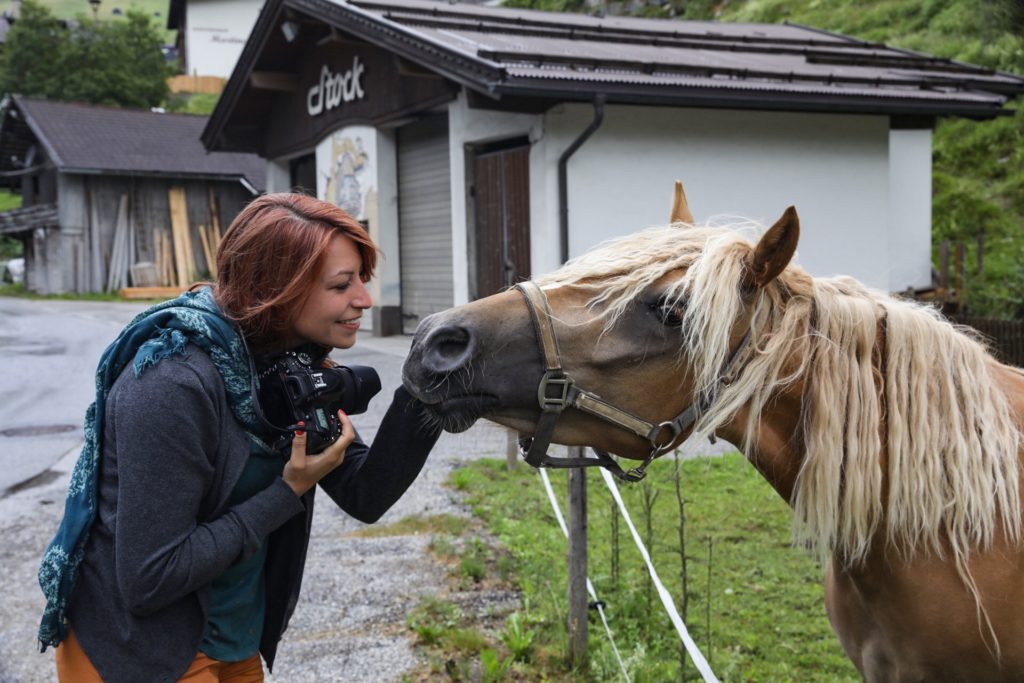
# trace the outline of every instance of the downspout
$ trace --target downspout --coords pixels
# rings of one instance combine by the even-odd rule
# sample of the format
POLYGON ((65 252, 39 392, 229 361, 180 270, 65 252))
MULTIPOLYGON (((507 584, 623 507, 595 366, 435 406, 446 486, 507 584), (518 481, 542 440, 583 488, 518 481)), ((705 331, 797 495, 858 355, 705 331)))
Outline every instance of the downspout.
POLYGON ((559 157, 558 166, 558 181, 560 221, 561 264, 569 260, 569 219, 568 196, 567 165, 570 158, 603 123, 604 107, 606 98, 604 94, 596 94, 593 101, 594 111, 594 118, 588 126, 559 157))

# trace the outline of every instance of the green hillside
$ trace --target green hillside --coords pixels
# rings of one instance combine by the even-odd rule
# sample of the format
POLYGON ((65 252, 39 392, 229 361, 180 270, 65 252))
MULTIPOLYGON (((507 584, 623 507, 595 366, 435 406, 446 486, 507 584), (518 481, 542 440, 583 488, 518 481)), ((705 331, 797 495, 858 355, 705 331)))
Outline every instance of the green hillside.
MULTIPOLYGON (((130 8, 136 8, 148 14, 161 29, 165 29, 166 25, 169 6, 169 0, 101 0, 97 15, 101 19, 107 19, 118 18, 114 13, 115 8, 120 10, 122 14, 130 8)), ((59 19, 72 19, 81 14, 92 16, 93 9, 87 0, 39 0, 42 5, 48 6, 59 19)), ((9 0, 0 0, 0 11, 8 11, 14 3, 9 0)), ((174 33, 166 30, 167 43, 173 43, 174 33)))
MULTIPOLYGON (((1001 317, 1024 317, 1024 117, 1014 115, 987 122, 947 119, 939 122, 934 137, 933 240, 935 251, 943 240, 967 244, 964 300, 972 313, 1001 317), (977 244, 984 241, 983 273, 977 270, 977 244)), ((607 12, 684 19, 776 23, 787 21, 882 43, 1024 75, 1024 0, 658 0, 606 3, 607 12)), ((505 5, 564 11, 590 11, 585 0, 506 0, 505 5)))

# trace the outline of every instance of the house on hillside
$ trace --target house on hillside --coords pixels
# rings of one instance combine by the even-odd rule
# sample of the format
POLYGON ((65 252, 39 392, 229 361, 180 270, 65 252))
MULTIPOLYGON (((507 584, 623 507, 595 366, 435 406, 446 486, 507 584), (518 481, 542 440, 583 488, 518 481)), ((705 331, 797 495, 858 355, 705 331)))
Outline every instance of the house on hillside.
POLYGON ((195 76, 210 76, 226 78, 230 75, 263 5, 263 0, 170 0, 167 23, 167 29, 177 32, 175 43, 184 74, 195 76))
POLYGON ((264 188, 265 163, 252 153, 208 153, 198 140, 208 118, 35 99, 14 95, 0 104, 0 184, 21 192, 22 208, 0 213, 0 232, 23 240, 28 288, 37 293, 96 292, 133 284, 175 285, 210 274, 211 267, 206 255, 212 252, 213 227, 225 228, 242 207, 264 188), (136 281, 146 272, 147 282, 133 282, 132 267, 142 264, 162 265, 156 272, 135 270, 136 281))
POLYGON ((423 0, 268 0, 201 138, 209 150, 257 153, 267 160, 269 191, 305 186, 362 219, 387 256, 376 282, 375 334, 412 330, 424 315, 492 293, 518 279, 548 271, 602 240, 667 222, 673 179, 684 179, 696 218, 739 215, 770 225, 790 203, 798 207, 803 227, 798 260, 815 275, 850 274, 881 290, 900 291, 930 287, 931 171, 932 128, 938 116, 984 119, 1004 115, 1006 99, 1024 91, 1024 78, 796 25, 757 25, 557 14, 423 0))

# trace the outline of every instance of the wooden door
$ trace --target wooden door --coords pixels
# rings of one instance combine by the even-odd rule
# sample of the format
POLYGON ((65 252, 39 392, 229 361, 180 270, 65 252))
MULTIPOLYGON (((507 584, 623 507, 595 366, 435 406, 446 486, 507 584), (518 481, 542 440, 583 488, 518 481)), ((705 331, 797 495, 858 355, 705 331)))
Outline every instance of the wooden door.
POLYGON ((474 155, 473 170, 473 185, 475 232, 475 298, 483 298, 530 277, 529 164, 529 145, 524 142, 491 151, 479 151, 474 155))

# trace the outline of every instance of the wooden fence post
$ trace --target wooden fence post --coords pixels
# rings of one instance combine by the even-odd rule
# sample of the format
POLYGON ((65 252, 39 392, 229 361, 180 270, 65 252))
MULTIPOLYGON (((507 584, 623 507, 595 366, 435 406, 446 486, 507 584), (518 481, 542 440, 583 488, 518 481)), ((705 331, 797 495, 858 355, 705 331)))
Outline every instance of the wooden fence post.
MULTIPOLYGON (((569 538, 568 625, 570 663, 574 667, 585 667, 587 659, 588 617, 588 598, 586 585, 587 575, 587 529, 586 468, 574 468, 569 470, 568 486, 569 490, 568 517, 569 538)), ((584 457, 583 447, 569 447, 569 457, 584 457)))
POLYGON ((518 440, 519 438, 518 433, 515 429, 506 428, 507 439, 506 452, 507 471, 513 471, 517 466, 519 454, 518 440))

